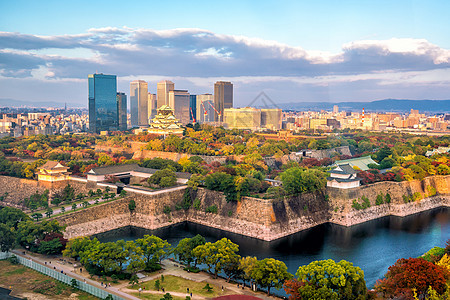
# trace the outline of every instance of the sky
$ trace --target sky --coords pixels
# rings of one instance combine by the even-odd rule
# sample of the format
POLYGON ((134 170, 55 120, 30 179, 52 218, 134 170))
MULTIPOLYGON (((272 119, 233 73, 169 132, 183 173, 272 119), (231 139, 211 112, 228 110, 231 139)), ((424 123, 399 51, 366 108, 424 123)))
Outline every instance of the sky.
POLYGON ((236 107, 246 106, 262 91, 276 103, 299 102, 314 102, 369 101, 388 98, 405 99, 449 99, 450 67, 450 17, 450 1, 420 1, 408 0, 348 1, 344 0, 314 1, 135 1, 12 1, 0 0, 0 98, 31 101, 48 101, 87 104, 87 75, 95 72, 118 75, 118 90, 129 94, 129 84, 134 79, 148 80, 150 92, 156 93, 156 82, 163 80, 173 80, 176 89, 187 89, 191 94, 212 93, 215 80, 226 80, 234 83, 234 101, 236 107))

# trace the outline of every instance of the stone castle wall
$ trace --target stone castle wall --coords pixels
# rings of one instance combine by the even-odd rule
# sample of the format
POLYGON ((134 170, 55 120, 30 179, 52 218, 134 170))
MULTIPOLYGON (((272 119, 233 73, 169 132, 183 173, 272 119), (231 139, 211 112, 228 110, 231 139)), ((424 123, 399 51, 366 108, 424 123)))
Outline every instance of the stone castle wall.
MULTIPOLYGON (((181 189, 150 195, 130 193, 124 198, 90 207, 82 210, 55 217, 61 224, 67 225, 65 236, 70 238, 95 234, 127 226, 133 226, 148 229, 156 229, 187 221, 268 241, 273 240, 328 222, 349 226, 389 215, 404 216, 443 206, 450 206, 450 197, 449 192, 450 176, 432 176, 421 181, 401 182, 383 182, 347 190, 330 188, 323 192, 305 194, 278 200, 272 200, 244 197, 238 202, 227 202, 222 193, 200 188, 196 191, 189 191, 192 202, 197 198, 201 205, 198 210, 192 207, 186 211, 176 206, 181 203, 186 189, 181 189), (360 200, 363 196, 369 199, 371 207, 358 211, 351 206, 354 199, 360 200), (391 195, 391 204, 375 205, 376 198, 381 193, 391 195), (404 202, 403 195, 412 195, 420 193, 422 199, 409 203, 404 202), (217 213, 206 213, 205 209, 213 205, 217 206, 217 213), (128 205, 131 199, 136 203, 135 211, 130 211, 128 205), (436 195, 431 195, 428 186, 432 186, 436 191, 436 195), (164 211, 170 207, 170 214, 164 211)), ((11 199, 22 199, 37 191, 42 193, 45 189, 36 181, 0 176, 0 194, 5 191, 11 194, 11 199)), ((100 186, 89 186, 81 182, 70 181, 76 192, 87 193, 90 189, 105 188, 100 186)))
POLYGON ((24 208, 22 203, 25 198, 29 198, 33 194, 38 193, 42 194, 46 190, 50 190, 50 196, 63 190, 68 183, 74 188, 75 195, 80 193, 87 194, 91 189, 95 191, 98 187, 103 190, 105 188, 94 184, 87 184, 82 182, 70 180, 51 184, 40 182, 36 180, 19 178, 6 176, 0 176, 0 196, 7 194, 3 201, 0 201, 0 206, 2 203, 8 206, 20 208, 24 208))

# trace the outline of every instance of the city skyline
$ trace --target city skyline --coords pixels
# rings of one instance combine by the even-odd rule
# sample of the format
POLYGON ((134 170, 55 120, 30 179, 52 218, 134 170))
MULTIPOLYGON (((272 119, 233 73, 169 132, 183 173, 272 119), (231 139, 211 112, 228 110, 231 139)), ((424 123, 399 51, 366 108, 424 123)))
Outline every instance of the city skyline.
POLYGON ((319 4, 288 2, 281 6, 271 1, 250 5, 231 1, 226 6, 216 3, 203 7, 194 3, 174 2, 176 9, 169 12, 175 16, 170 19, 160 3, 144 3, 139 15, 148 14, 149 10, 156 12, 150 20, 129 17, 132 9, 118 2, 107 7, 104 2, 94 3, 91 11, 81 14, 76 13, 84 7, 83 2, 75 4, 43 2, 22 5, 15 3, 1 3, 0 8, 6 13, 0 24, 0 97, 19 100, 64 102, 87 105, 86 75, 95 73, 116 74, 118 91, 128 91, 131 80, 145 80, 153 88, 149 92, 156 93, 155 85, 162 80, 171 80, 191 94, 213 93, 214 81, 232 81, 235 88, 234 104, 238 107, 246 106, 263 90, 275 103, 321 101, 335 102, 346 101, 369 101, 388 98, 407 99, 448 99, 447 87, 450 82, 450 41, 445 31, 449 23, 444 13, 450 5, 444 1, 421 3, 417 1, 382 1, 375 4, 363 2, 345 1, 337 3, 326 1, 319 4), (124 17, 118 21, 109 17, 120 10, 124 17), (70 9, 74 16, 58 13, 70 9), (183 14, 189 14, 191 18, 179 18, 183 14))

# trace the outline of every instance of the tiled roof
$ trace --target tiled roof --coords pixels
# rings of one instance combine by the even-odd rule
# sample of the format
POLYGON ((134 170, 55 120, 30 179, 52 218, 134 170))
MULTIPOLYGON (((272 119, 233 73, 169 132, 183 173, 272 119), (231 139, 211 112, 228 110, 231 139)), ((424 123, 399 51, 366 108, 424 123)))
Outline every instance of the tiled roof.
POLYGON ((69 168, 61 164, 57 161, 48 161, 38 169, 45 169, 49 170, 56 169, 67 169, 69 168), (63 166, 62 167, 54 168, 59 165, 63 166))
MULTIPOLYGON (((124 164, 122 165, 114 165, 110 166, 98 167, 92 169, 86 174, 99 175, 105 175, 121 173, 137 172, 149 174, 154 174, 159 169, 153 169, 149 168, 141 167, 137 164, 124 164)), ((177 178, 189 179, 192 174, 185 172, 175 172, 177 178)))
POLYGON ((378 164, 369 156, 364 156, 366 157, 361 157, 343 160, 337 161, 336 160, 335 165, 339 165, 340 166, 348 164, 349 165, 353 168, 354 167, 356 167, 363 171, 365 171, 369 170, 368 164, 378 164))

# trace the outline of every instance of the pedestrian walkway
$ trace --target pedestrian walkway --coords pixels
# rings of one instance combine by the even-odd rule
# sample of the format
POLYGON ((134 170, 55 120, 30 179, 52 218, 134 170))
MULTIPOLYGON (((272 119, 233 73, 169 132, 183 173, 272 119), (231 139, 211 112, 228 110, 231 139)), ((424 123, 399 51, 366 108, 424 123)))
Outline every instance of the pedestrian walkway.
POLYGON ((46 267, 52 269, 59 271, 68 276, 96 287, 100 289, 103 289, 109 293, 116 295, 124 299, 137 300, 140 298, 128 294, 120 290, 115 287, 105 287, 95 281, 77 274, 73 270, 73 266, 70 266, 62 264, 58 261, 48 260, 43 258, 30 255, 18 250, 10 251, 18 256, 29 259, 46 267))

